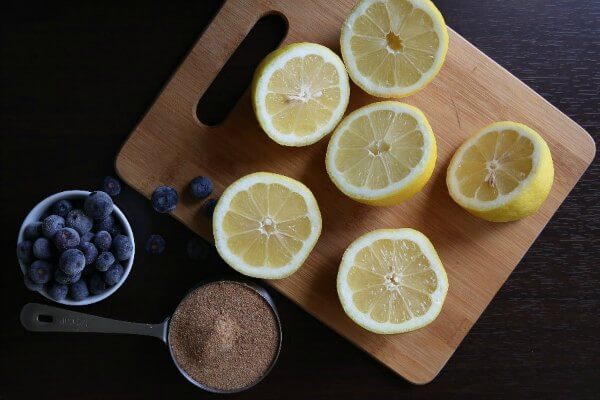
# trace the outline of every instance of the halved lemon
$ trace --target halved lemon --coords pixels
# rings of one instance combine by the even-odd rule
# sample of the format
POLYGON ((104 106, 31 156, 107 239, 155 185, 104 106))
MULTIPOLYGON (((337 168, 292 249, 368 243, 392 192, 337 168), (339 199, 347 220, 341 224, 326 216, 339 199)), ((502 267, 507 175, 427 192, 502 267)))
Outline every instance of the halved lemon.
POLYGON ((227 188, 219 199, 213 214, 213 230, 216 248, 220 255, 232 268, 245 275, 259 278, 276 279, 287 277, 297 270, 305 261, 319 238, 322 224, 320 211, 312 192, 303 184, 293 179, 273 173, 259 172, 242 177, 227 188))
POLYGON ((278 143, 287 146, 305 146, 316 142, 332 131, 343 116, 349 101, 349 79, 343 63, 339 56, 325 46, 312 43, 294 43, 281 48, 268 55, 256 69, 252 86, 252 95, 254 111, 261 126, 268 136, 278 143))
POLYGON ((448 282, 445 270, 433 246, 426 236, 416 230, 405 228, 375 230, 360 237, 348 247, 342 258, 337 277, 337 291, 345 313, 356 323, 366 329, 375 333, 390 334, 411 331, 427 325, 433 321, 441 311, 448 289, 448 282))
POLYGON ((424 114, 418 108, 399 102, 385 101, 371 104, 356 110, 344 118, 332 136, 328 146, 326 157, 326 166, 329 176, 337 187, 344 193, 355 200, 366 204, 383 206, 397 204, 409 198, 421 190, 431 176, 436 162, 437 150, 435 137, 424 114))
POLYGON ((450 195, 456 202, 472 214, 490 221, 499 222, 518 220, 537 211, 548 195, 553 184, 554 172, 552 157, 548 146, 542 137, 532 129, 520 123, 505 121, 491 124, 463 143, 455 153, 449 165, 446 180, 450 195))
POLYGON ((443 65, 448 48, 448 32, 442 15, 430 0, 362 0, 352 10, 342 28, 340 41, 342 55, 350 76, 355 83, 371 95, 388 98, 405 97, 425 87, 438 73, 443 65))

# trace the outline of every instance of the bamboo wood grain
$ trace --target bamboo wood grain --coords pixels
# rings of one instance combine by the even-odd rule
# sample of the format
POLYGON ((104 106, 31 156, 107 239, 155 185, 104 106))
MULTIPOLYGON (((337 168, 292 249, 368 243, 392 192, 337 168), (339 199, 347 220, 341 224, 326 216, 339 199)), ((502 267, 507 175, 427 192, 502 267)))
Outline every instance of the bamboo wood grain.
MULTIPOLYGON (((354 2, 350 0, 332 2, 283 0, 273 1, 228 0, 130 136, 117 157, 116 168, 122 178, 148 198, 159 184, 173 185, 182 194, 188 182, 197 175, 206 175, 214 179, 216 196, 232 182, 245 174, 261 170, 276 172, 301 180, 313 191, 323 213, 323 231, 320 240, 304 266, 290 278, 269 283, 316 317, 409 381, 419 384, 430 382, 438 373, 594 158, 595 146, 590 136, 578 125, 452 30, 448 56, 439 76, 423 91, 402 100, 422 109, 430 121, 438 142, 438 160, 432 179, 421 193, 398 207, 378 208, 361 205, 343 196, 333 185, 325 173, 324 160, 327 138, 312 146, 301 148, 285 148, 274 143, 262 132, 254 118, 247 92, 223 124, 216 127, 203 126, 195 117, 196 103, 233 51, 260 17, 272 11, 284 14, 290 25, 285 42, 309 41, 325 44, 339 53, 339 28, 354 2), (372 334, 356 326, 344 315, 336 295, 335 277, 342 252, 355 238, 371 230, 386 227, 412 227, 425 233, 434 244, 448 272, 450 288, 443 310, 434 323, 416 332, 386 336, 372 334), (540 133, 550 145, 555 165, 555 182, 548 199, 536 215, 514 223, 494 224, 472 217, 451 200, 445 186, 445 171, 450 157, 463 140, 485 125, 497 120, 513 120, 527 124, 540 133)), ((206 239, 212 240, 211 222, 200 213, 201 204, 184 197, 173 215, 206 239)), ((352 85, 349 111, 377 100, 352 85)))

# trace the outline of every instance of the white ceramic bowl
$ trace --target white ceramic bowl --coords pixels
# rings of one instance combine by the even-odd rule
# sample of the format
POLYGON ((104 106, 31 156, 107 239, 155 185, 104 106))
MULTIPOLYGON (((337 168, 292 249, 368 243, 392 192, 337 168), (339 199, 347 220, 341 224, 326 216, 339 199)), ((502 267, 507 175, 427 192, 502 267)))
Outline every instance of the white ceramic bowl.
MULTIPOLYGON (((92 304, 100 301, 108 297, 116 291, 124 282, 127 278, 132 268, 135 254, 135 243, 133 233, 130 225, 122 211, 114 204, 113 213, 116 219, 121 225, 126 235, 130 238, 133 246, 133 252, 126 265, 123 265, 124 271, 123 275, 118 283, 99 295, 91 295, 85 299, 80 301, 75 301, 68 298, 61 301, 57 301, 51 298, 45 289, 39 290, 39 293, 48 299, 66 305, 80 306, 92 304)), ((80 190, 71 190, 54 194, 41 201, 31 210, 23 222, 19 231, 17 243, 21 242, 24 238, 24 231, 26 226, 30 223, 39 221, 49 208, 56 202, 63 199, 74 200, 83 200, 92 192, 80 190)), ((19 260, 19 264, 24 275, 26 272, 27 266, 19 260)))

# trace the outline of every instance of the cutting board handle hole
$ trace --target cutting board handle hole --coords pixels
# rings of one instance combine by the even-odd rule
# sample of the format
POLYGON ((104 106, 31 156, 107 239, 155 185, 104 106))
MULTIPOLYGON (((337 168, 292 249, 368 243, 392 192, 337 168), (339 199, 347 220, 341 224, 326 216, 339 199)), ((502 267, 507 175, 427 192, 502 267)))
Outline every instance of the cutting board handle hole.
POLYGON ((260 18, 230 57, 198 102, 196 109, 196 116, 201 123, 208 126, 216 126, 224 121, 251 83, 255 69, 265 56, 278 47, 287 34, 288 24, 284 16, 278 13, 269 13, 260 18))

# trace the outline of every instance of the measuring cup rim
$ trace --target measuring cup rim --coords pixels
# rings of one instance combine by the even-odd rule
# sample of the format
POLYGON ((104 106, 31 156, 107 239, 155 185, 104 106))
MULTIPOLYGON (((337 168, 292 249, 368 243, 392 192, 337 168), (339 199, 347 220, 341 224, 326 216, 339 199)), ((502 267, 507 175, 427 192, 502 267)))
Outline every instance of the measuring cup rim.
POLYGON ((251 280, 234 276, 225 275, 203 280, 198 283, 188 290, 178 303, 172 315, 165 320, 166 325, 164 341, 169 349, 172 360, 179 371, 189 382, 202 389, 211 393, 226 394, 238 393, 250 389, 262 381, 271 372, 279 357, 282 345, 283 336, 281 323, 277 309, 273 300, 266 289, 251 280), (269 366, 259 379, 242 388, 230 390, 223 390, 211 387, 195 380, 180 366, 173 352, 173 349, 170 343, 170 325, 174 314, 184 300, 194 291, 203 286, 221 282, 229 282, 239 284, 247 287, 253 290, 263 298, 269 306, 272 312, 277 324, 279 334, 277 348, 274 356, 269 366))

